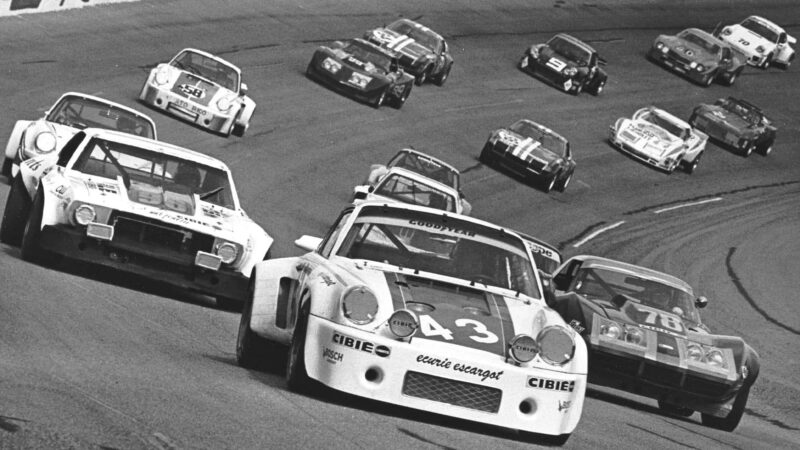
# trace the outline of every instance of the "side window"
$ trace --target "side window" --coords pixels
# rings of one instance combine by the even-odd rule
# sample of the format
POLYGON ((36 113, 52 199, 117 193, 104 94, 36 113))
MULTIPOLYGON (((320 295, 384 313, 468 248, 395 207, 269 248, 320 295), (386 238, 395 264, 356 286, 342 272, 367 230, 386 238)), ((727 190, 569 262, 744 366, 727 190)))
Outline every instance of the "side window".
POLYGON ((785 44, 787 41, 787 34, 786 32, 782 32, 779 37, 778 43, 781 44, 785 44))
POLYGON ((341 215, 339 219, 329 230, 318 250, 321 255, 326 258, 330 256, 333 247, 344 225, 351 215, 351 211, 347 211, 341 215))
POLYGON ((583 262, 580 260, 574 260, 564 267, 559 273, 555 275, 553 282, 556 288, 561 291, 567 291, 574 280, 574 278, 577 274, 583 262))
POLYGON ((74 154, 78 147, 85 137, 85 132, 80 131, 73 136, 64 146, 59 153, 59 157, 57 161, 57 166, 65 167, 74 154))
POLYGON ((731 58, 731 52, 730 48, 725 47, 724 49, 723 47, 722 56, 723 60, 727 60, 731 58))

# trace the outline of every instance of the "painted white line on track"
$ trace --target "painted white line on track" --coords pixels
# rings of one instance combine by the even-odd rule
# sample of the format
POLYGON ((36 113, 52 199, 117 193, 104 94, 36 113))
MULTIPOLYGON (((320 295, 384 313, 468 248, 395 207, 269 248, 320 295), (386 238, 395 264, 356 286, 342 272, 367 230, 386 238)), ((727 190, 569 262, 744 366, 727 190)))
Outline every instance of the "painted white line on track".
POLYGON ((498 106, 502 106, 512 104, 522 103, 522 99, 515 100, 504 102, 484 104, 459 107, 451 108, 445 110, 445 112, 451 112, 482 108, 487 107, 498 106))
POLYGON ((687 203, 661 209, 654 211, 654 214, 658 214, 669 211, 681 208, 719 201, 723 199, 722 197, 716 197, 714 198, 708 199, 700 201, 687 203))
POLYGON ((595 231, 573 245, 574 249, 575 248, 579 247, 603 232, 613 229, 625 223, 625 221, 621 221, 602 228, 595 231))

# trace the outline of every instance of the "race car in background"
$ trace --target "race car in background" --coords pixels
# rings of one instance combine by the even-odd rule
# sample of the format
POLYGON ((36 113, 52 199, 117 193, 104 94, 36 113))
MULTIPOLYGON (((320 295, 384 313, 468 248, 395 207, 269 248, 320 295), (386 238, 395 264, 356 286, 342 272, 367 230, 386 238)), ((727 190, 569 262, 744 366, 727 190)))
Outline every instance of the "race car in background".
POLYGON ((552 275, 562 262, 562 256, 558 248, 542 240, 525 233, 517 232, 523 239, 531 252, 533 258, 536 263, 542 285, 545 298, 548 304, 551 304, 555 294, 552 282, 552 275))
POLYGON ((364 185, 375 187, 381 179, 386 176, 390 169, 394 167, 400 167, 419 174, 451 187, 457 191, 462 205, 462 214, 470 215, 471 207, 461 189, 460 172, 453 166, 440 159, 411 148, 403 148, 385 165, 381 164, 373 164, 364 185))
POLYGON ((554 189, 563 192, 569 184, 576 166, 568 140, 552 130, 531 120, 521 119, 508 127, 496 129, 490 135, 479 156, 480 161, 487 165, 505 168, 531 182, 539 182, 546 193, 554 189))
POLYGON ((717 35, 719 39, 731 45, 747 56, 747 63, 751 65, 765 69, 774 63, 781 65, 784 69, 788 69, 795 57, 795 52, 792 46, 797 42, 796 38, 791 36, 781 27, 762 17, 753 15, 745 19, 740 23, 723 27, 717 35))
POLYGON ((392 51, 399 53, 399 61, 404 70, 414 76, 416 85, 422 85, 427 81, 431 81, 438 86, 442 86, 449 76, 453 65, 453 60, 446 41, 442 36, 430 29, 414 21, 403 18, 395 21, 387 26, 367 31, 363 38, 392 51))
POLYGON ((143 137, 89 127, 77 133, 65 144, 60 153, 34 157, 23 162, 11 186, 0 226, 0 242, 20 246, 23 260, 46 263, 53 254, 73 259, 102 265, 215 297, 225 307, 238 306, 246 295, 249 277, 255 263, 268 257, 273 239, 241 209, 230 171, 224 163, 203 154, 143 137))
POLYGON ((699 104, 693 111, 688 122, 695 128, 707 134, 709 138, 722 145, 730 148, 747 158, 754 151, 766 156, 771 153, 778 130, 766 116, 761 109, 746 101, 731 97, 718 99, 714 104, 699 104))
POLYGON ((6 145, 4 158, 0 174, 5 176, 10 180, 17 174, 20 163, 32 157, 56 153, 77 132, 88 127, 111 129, 157 140, 156 126, 151 118, 131 108, 96 96, 75 92, 67 92, 60 97, 51 108, 47 110, 42 118, 33 121, 21 120, 16 121, 6 145))
POLYGON ((394 202, 400 202, 424 206, 450 212, 467 215, 471 212, 471 205, 463 200, 457 191, 450 186, 418 173, 399 166, 391 167, 374 185, 362 185, 354 187, 354 203, 357 204, 364 201, 378 200, 394 202))
POLYGON ((668 68, 703 86, 709 86, 716 80, 730 86, 734 83, 746 65, 746 56, 734 47, 706 32, 696 28, 688 28, 675 35, 658 35, 647 54, 648 59, 668 68))
POLYGON ((545 43, 532 45, 525 53, 519 63, 519 68, 527 73, 531 74, 556 87, 565 91, 576 95, 585 90, 594 95, 599 95, 603 90, 607 81, 607 72, 601 67, 605 62, 592 47, 580 40, 568 34, 559 33, 545 43))
POLYGON ((255 102, 247 95, 247 85, 243 83, 240 69, 226 60, 206 52, 191 48, 187 48, 182 50, 168 62, 159 64, 151 70, 139 94, 139 100, 149 106, 160 110, 212 132, 228 137, 232 134, 236 136, 243 136, 249 125, 256 106, 255 102))
POLYGON ((305 235, 294 242, 307 254, 261 262, 255 266, 249 297, 241 316, 236 349, 237 362, 243 367, 274 369, 283 366, 281 348, 289 347, 285 373, 290 390, 306 391, 313 380, 336 390, 382 402, 520 431, 524 439, 564 444, 580 420, 585 396, 586 348, 582 339, 545 302, 532 254, 519 235, 506 228, 472 218, 401 203, 369 202, 345 209, 323 239, 305 235))
POLYGON ((406 73, 399 67, 399 54, 359 38, 348 41, 337 41, 329 46, 321 46, 315 52, 307 68, 306 74, 309 78, 359 101, 365 102, 376 108, 388 103, 398 110, 402 107, 410 94, 414 83, 414 77, 406 73))
POLYGON ((627 391, 657 399, 659 407, 665 413, 687 417, 699 411, 703 425, 731 432, 737 427, 745 410, 751 388, 759 375, 760 359, 756 351, 739 337, 712 334, 701 321, 698 309, 705 307, 708 301, 705 297, 696 297, 689 285, 678 278, 650 269, 618 261, 592 256, 577 256, 567 260, 555 274, 553 280, 557 295, 553 307, 585 339, 589 352, 589 382, 627 391))
POLYGON ((619 118, 610 128, 609 141, 611 145, 636 159, 667 173, 671 173, 681 164, 688 173, 694 172, 705 149, 708 139, 708 135, 694 128, 690 124, 663 110, 652 106, 648 106, 636 111, 631 118, 619 118))

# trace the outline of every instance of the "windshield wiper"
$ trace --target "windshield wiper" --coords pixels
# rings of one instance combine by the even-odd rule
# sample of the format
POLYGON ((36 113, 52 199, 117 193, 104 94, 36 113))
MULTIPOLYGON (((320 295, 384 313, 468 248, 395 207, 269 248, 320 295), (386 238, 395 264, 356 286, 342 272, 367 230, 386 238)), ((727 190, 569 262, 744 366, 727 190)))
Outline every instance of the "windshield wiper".
POLYGON ((224 186, 220 186, 216 188, 215 188, 210 191, 204 193, 198 194, 200 200, 205 200, 218 193, 224 190, 224 186))

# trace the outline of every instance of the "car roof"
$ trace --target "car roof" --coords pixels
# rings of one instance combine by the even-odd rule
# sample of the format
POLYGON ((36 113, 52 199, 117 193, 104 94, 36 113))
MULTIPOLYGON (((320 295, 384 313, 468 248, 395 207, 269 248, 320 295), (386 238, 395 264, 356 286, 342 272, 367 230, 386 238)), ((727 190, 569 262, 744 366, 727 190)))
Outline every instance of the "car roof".
POLYGON ((582 255, 571 258, 571 260, 578 259, 583 261, 582 267, 591 268, 601 268, 624 273, 635 275, 664 283, 688 292, 693 293, 691 286, 684 281, 674 276, 652 269, 629 263, 593 255, 582 255))
POLYGON ((425 32, 438 38, 443 40, 442 36, 433 30, 424 25, 420 24, 420 23, 410 19, 406 18, 401 18, 394 21, 389 25, 399 22, 404 22, 409 24, 425 32))
POLYGON ((743 22, 748 19, 756 21, 778 33, 781 33, 785 31, 782 27, 771 21, 761 16, 756 15, 752 15, 741 21, 743 22))
POLYGON ((647 106, 649 107, 642 108, 633 115, 637 115, 641 111, 645 110, 649 110, 666 119, 684 128, 692 128, 687 122, 668 112, 660 108, 653 106, 647 106))
POLYGON ((87 136, 96 137, 124 144, 142 148, 167 155, 197 162, 212 167, 229 172, 229 169, 225 163, 217 159, 193 150, 188 149, 164 142, 117 131, 97 128, 87 128, 83 130, 87 136))
POLYGON ((193 52, 201 55, 218 61, 224 64, 229 66, 235 70, 241 77, 241 71, 238 66, 220 57, 205 51, 194 48, 185 48, 175 54, 177 56, 184 52, 193 52))
POLYGON ((524 122, 529 124, 535 127, 548 133, 556 136, 560 138, 566 142, 569 142, 566 138, 557 132, 548 127, 541 124, 530 119, 523 118, 516 121, 507 127, 506 128, 508 129, 515 124, 519 122, 524 122))
POLYGON ((461 173, 455 167, 448 163, 438 158, 412 148, 404 148, 398 151, 392 159, 401 153, 410 153, 429 159, 438 164, 447 168, 456 173, 461 173))
POLYGON ((730 48, 730 46, 725 42, 721 40, 715 36, 705 31, 698 28, 688 28, 683 30, 678 34, 691 31, 692 33, 700 36, 724 48, 730 48))
POLYGON ((382 179, 387 179, 391 174, 396 173, 419 182, 430 186, 438 190, 443 191, 457 198, 459 198, 457 191, 452 187, 437 181, 431 178, 401 167, 394 166, 390 168, 386 174, 382 179))
POLYGON ((88 94, 73 91, 69 91, 61 95, 53 105, 57 104, 64 98, 70 96, 79 97, 114 106, 115 107, 129 112, 145 119, 153 125, 154 131, 156 127, 153 120, 147 115, 135 109, 107 99, 88 94))
POLYGON ((586 43, 575 37, 571 35, 564 33, 559 33, 555 35, 564 39, 592 53, 596 53, 595 49, 586 43))

